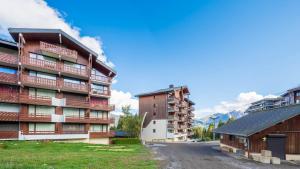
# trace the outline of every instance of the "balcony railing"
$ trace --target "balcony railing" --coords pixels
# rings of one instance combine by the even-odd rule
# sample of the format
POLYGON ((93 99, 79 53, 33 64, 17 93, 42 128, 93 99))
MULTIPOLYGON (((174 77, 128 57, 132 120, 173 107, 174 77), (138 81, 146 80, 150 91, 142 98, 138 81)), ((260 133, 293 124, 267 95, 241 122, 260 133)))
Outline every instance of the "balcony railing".
POLYGON ((39 77, 26 75, 22 75, 22 82, 25 84, 30 85, 36 87, 44 87, 54 89, 58 88, 57 87, 57 80, 50 79, 46 78, 39 77))
POLYGON ((45 96, 31 95, 21 94, 19 98, 20 102, 20 103, 31 104, 46 105, 52 105, 52 101, 51 97, 45 96))
POLYGON ((92 103, 91 101, 90 106, 90 108, 96 110, 101 110, 110 111, 114 111, 115 109, 115 105, 107 105, 96 103, 92 103))
POLYGON ((66 116, 65 119, 67 123, 90 123, 105 124, 109 124, 114 122, 114 119, 112 118, 103 118, 89 117, 73 116, 66 116))
POLYGON ((19 119, 21 120, 19 121, 34 122, 51 122, 51 115, 37 114, 20 114, 19 119))
POLYGON ((0 131, 0 139, 17 139, 18 137, 18 131, 0 131))
POLYGON ((18 103, 19 99, 18 98, 18 94, 17 90, 8 90, 10 89, 5 90, 1 89, 3 90, 0 90, 0 102, 5 102, 14 103, 18 103))
POLYGON ((115 132, 114 131, 111 131, 107 132, 90 132, 90 138, 101 138, 114 137, 115 136, 115 132))
POLYGON ((188 111, 194 111, 196 109, 194 107, 190 107, 189 106, 188 111))
POLYGON ((87 68, 77 68, 73 66, 64 64, 63 66, 63 70, 62 70, 63 72, 75 75, 79 75, 81 76, 88 77, 89 73, 89 69, 87 68))
POLYGON ((112 78, 101 75, 98 75, 92 74, 91 76, 91 80, 95 82, 97 82, 109 84, 111 83, 111 79, 112 78))
POLYGON ((17 74, 12 74, 1 72, 0 73, 0 82, 8 84, 17 84, 17 74))
POLYGON ((22 58, 22 62, 23 64, 28 66, 37 67, 43 69, 54 71, 60 71, 60 67, 59 63, 58 63, 54 61, 43 60, 41 59, 31 58, 27 56, 23 56, 22 58))
POLYGON ((16 67, 17 63, 17 56, 13 55, 0 52, 0 63, 2 63, 6 65, 15 65, 16 67))
POLYGON ((178 120, 178 116, 174 115, 169 115, 168 117, 168 121, 169 120, 177 121, 178 120))
POLYGON ((54 54, 55 55, 61 56, 67 60, 76 60, 77 58, 77 51, 68 49, 66 48, 51 44, 44 42, 40 42, 40 49, 45 52, 54 54))
POLYGON ((175 112, 179 111, 179 108, 175 106, 171 106, 173 107, 168 107, 168 112, 175 112))
POLYGON ((62 89, 76 91, 84 92, 88 92, 88 86, 85 82, 85 84, 80 84, 68 82, 64 81, 63 84, 62 89))
POLYGON ((0 112, 0 121, 18 121, 19 118, 17 117, 19 117, 19 113, 17 112, 0 112))
POLYGON ((85 108, 89 108, 90 104, 88 103, 90 102, 85 99, 77 98, 68 98, 67 96, 66 101, 66 106, 69 107, 76 107, 83 108, 81 107, 85 108))

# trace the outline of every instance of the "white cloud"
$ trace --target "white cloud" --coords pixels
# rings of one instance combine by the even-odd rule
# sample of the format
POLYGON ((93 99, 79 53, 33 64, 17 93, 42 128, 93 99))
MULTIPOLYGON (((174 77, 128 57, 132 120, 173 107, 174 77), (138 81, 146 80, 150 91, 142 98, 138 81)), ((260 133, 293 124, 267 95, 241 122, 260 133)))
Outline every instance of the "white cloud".
POLYGON ((134 98, 133 97, 131 93, 127 92, 120 91, 114 90, 112 90, 111 97, 111 101, 110 99, 111 104, 115 104, 116 108, 115 112, 112 113, 120 115, 121 114, 121 110, 122 106, 129 105, 131 106, 131 112, 133 113, 137 113, 138 107, 138 100, 134 98))
POLYGON ((43 0, 9 0, 1 3, 0 8, 0 35, 5 36, 9 36, 7 28, 11 27, 42 28, 46 28, 61 29, 99 54, 99 59, 105 63, 112 67, 114 66, 112 62, 109 62, 104 54, 102 47, 102 43, 99 37, 95 37, 85 36, 80 35, 80 29, 66 22, 61 13, 57 10, 51 7, 43 0))
POLYGON ((240 93, 235 100, 229 101, 223 101, 216 105, 212 107, 205 108, 197 110, 194 112, 197 118, 204 117, 211 114, 216 113, 227 113, 235 110, 238 111, 244 111, 249 107, 251 103, 262 99, 265 98, 273 98, 277 96, 273 95, 269 95, 265 96, 258 94, 255 92, 247 92, 245 93, 240 93))

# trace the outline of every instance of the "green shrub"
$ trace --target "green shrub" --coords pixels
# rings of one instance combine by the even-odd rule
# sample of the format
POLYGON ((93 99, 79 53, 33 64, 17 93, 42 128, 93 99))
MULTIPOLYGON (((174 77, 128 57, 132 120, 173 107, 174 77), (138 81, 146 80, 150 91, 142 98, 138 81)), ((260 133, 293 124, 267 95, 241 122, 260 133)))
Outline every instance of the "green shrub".
POLYGON ((112 140, 112 144, 141 144, 141 143, 140 139, 136 138, 113 138, 112 140))

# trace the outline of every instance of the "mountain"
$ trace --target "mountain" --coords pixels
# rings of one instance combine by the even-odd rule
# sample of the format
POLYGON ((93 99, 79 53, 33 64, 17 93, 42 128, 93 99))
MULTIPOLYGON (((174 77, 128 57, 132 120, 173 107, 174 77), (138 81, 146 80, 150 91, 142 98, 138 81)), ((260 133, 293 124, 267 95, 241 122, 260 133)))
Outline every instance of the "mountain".
POLYGON ((244 112, 238 111, 230 111, 232 112, 224 113, 216 113, 202 118, 194 119, 193 126, 201 126, 206 128, 210 125, 208 124, 214 123, 214 120, 211 118, 215 118, 215 122, 217 126, 220 121, 225 122, 227 122, 232 116, 235 119, 237 119, 245 115, 244 112))

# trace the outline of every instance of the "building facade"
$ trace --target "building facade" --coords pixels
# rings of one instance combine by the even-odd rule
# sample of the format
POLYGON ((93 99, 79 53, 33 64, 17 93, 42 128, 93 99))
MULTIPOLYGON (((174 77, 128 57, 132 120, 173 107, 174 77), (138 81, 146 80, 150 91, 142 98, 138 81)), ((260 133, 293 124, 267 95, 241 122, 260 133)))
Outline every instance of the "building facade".
POLYGON ((0 41, 0 129, 0 139, 11 140, 69 140, 96 143, 109 144, 109 138, 113 136, 114 132, 109 130, 109 126, 113 121, 109 112, 113 110, 114 106, 109 104, 111 80, 116 74, 116 72, 97 59, 97 54, 61 30, 55 29, 38 29, 12 28, 8 30, 15 42, 0 41))
POLYGON ((265 110, 274 108, 279 107, 285 104, 283 104, 283 99, 282 97, 278 97, 276 98, 267 98, 251 103, 250 107, 244 112, 246 113, 250 113, 255 112, 261 110, 265 110))
POLYGON ((192 121, 194 116, 193 112, 194 110, 193 103, 188 97, 190 93, 189 92, 188 87, 184 86, 176 87, 170 84, 169 88, 147 93, 136 95, 139 99, 139 114, 143 119, 141 135, 142 140, 147 141, 185 141, 193 135, 192 128, 192 121))

